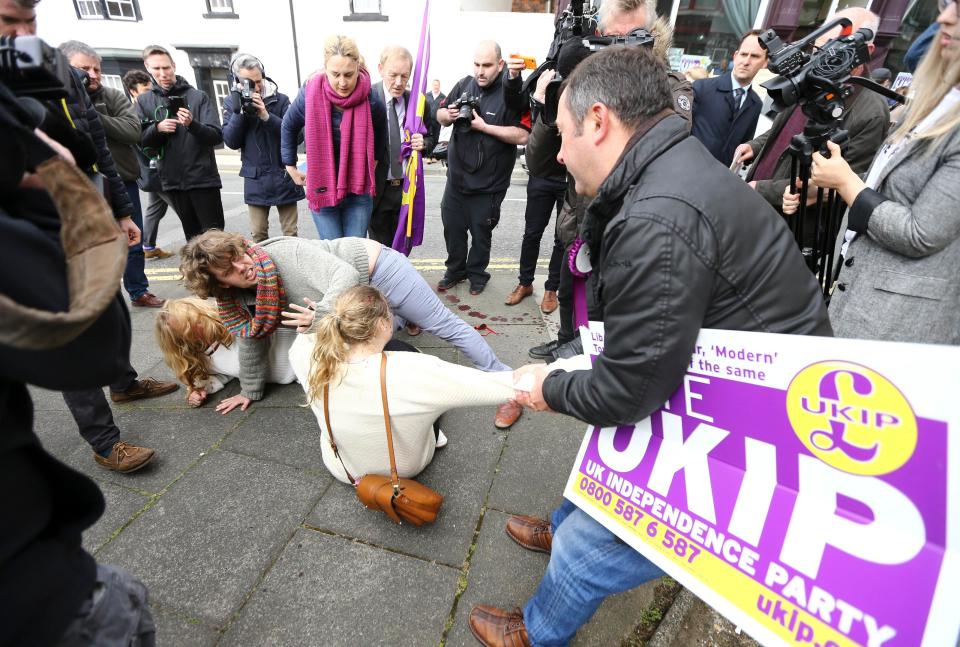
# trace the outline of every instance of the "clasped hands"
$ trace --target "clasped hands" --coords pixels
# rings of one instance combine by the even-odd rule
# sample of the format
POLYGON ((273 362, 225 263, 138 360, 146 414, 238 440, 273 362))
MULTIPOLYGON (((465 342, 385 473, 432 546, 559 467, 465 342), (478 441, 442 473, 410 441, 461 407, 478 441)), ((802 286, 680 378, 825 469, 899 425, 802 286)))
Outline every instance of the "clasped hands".
POLYGON ((515 386, 522 388, 515 391, 515 401, 525 407, 537 411, 553 411, 544 400, 542 389, 544 380, 550 371, 546 364, 529 364, 513 370, 513 381, 515 386))

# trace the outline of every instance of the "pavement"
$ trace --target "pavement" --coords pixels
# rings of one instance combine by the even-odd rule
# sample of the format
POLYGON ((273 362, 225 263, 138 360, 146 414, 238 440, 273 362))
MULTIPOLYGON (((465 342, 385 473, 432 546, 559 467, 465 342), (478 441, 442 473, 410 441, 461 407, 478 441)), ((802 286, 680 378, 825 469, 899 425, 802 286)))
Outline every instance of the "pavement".
MULTIPOLYGON (((214 412, 217 396, 200 409, 187 408, 184 388, 165 397, 112 406, 124 440, 156 449, 158 457, 141 471, 123 476, 97 466, 58 393, 33 388, 37 433, 50 453, 97 481, 107 501, 106 512, 84 535, 84 546, 100 561, 128 568, 148 586, 161 645, 476 645, 466 619, 475 602, 520 608, 533 593, 548 561, 545 555, 524 551, 502 531, 509 514, 547 515, 558 503, 585 426, 561 415, 526 413, 509 432, 493 428, 493 407, 455 410, 440 421, 450 441, 419 478, 447 497, 437 521, 428 527, 395 526, 385 515, 363 509, 350 488, 330 478, 321 461, 319 427, 298 384, 270 387, 262 401, 224 416, 214 412)), ((502 360, 515 367, 528 362, 527 349, 548 339, 558 315, 544 317, 539 310, 545 260, 540 260, 535 295, 509 309, 502 301, 516 284, 516 235, 502 243, 509 251, 491 263, 493 277, 483 295, 474 297, 463 283, 440 298, 471 325, 486 323, 492 332, 486 338, 502 360)), ((629 636, 653 598, 653 584, 607 600, 572 645, 616 645, 629 636)), ((134 336, 130 359, 143 376, 172 379, 153 338, 154 309, 132 309, 134 336)), ((152 291, 163 298, 185 296, 175 258, 147 262, 152 291)), ((408 340, 426 352, 462 365, 469 362, 451 345, 426 333, 408 340)), ((442 276, 442 257, 412 258, 431 286, 442 276)), ((175 216, 162 220, 160 242, 171 250, 183 242, 175 216)), ((228 206, 227 229, 241 230, 243 207, 228 206)), ((301 235, 316 237, 304 207, 301 235)), ((221 395, 225 398, 240 391, 236 380, 221 395)), ((429 213, 437 210, 439 191, 434 191, 429 213)))

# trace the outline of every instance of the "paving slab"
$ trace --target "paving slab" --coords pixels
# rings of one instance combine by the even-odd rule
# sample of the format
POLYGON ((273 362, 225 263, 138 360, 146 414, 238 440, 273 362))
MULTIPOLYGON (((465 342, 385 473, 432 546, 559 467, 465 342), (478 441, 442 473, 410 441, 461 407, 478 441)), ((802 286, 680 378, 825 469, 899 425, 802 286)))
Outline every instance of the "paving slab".
POLYGON ((28 390, 32 400, 35 413, 36 412, 47 410, 62 411, 67 411, 66 405, 62 397, 61 392, 28 385, 28 390))
POLYGON ((160 608, 151 601, 151 609, 157 630, 156 643, 159 647, 206 647, 215 645, 219 637, 219 632, 216 628, 198 619, 160 608))
MULTIPOLYGON (((469 629, 468 618, 470 611, 475 604, 487 604, 507 609, 522 608, 535 591, 547 566, 549 556, 523 549, 509 538, 503 529, 509 515, 487 509, 468 573, 466 589, 458 602, 454 623, 445 640, 445 647, 467 646, 472 647, 478 644, 469 629)), ((607 599, 594 616, 577 634, 570 644, 575 646, 616 645, 631 632, 642 612, 652 600, 655 581, 636 589, 607 599)))
POLYGON ((284 408, 272 408, 260 407, 253 409, 223 444, 222 448, 253 457, 297 467, 318 470, 326 474, 326 469, 322 463, 320 429, 311 409, 295 406, 284 408))
POLYGON ((84 531, 83 536, 83 546, 85 550, 94 554, 118 531, 133 518, 135 514, 142 510, 151 499, 147 496, 134 490, 107 483, 101 482, 97 484, 104 496, 106 505, 104 513, 94 525, 84 531))
POLYGON ((439 643, 457 586, 458 570, 377 549, 344 539, 307 530, 298 530, 224 637, 221 645, 308 645, 312 646, 435 645, 439 643))
POLYGON ((503 435, 492 426, 493 407, 454 410, 441 417, 441 427, 450 440, 448 446, 437 451, 430 465, 416 479, 439 491, 445 498, 436 523, 418 528, 406 525, 398 526, 381 513, 367 510, 359 502, 353 489, 338 481, 326 492, 306 522, 311 526, 425 559, 456 567, 462 564, 467 555, 503 442, 503 435))
POLYGON ((692 645, 709 645, 713 647, 759 647, 758 643, 744 633, 738 633, 736 626, 686 589, 683 589, 649 641, 650 647, 686 647, 692 645))
POLYGON ((106 562, 119 564, 137 574, 150 589, 151 597, 162 605, 219 627, 225 624, 304 518, 330 480, 328 476, 309 476, 301 470, 216 449, 195 466, 133 524, 105 548, 98 557, 106 562))
POLYGON ((511 430, 491 488, 488 506, 505 512, 545 517, 562 501, 562 493, 585 431, 586 425, 569 417, 556 414, 526 411, 511 430))
POLYGON ((63 450, 51 448, 51 453, 74 468, 101 482, 107 482, 151 493, 159 492, 179 478, 185 470, 224 438, 248 413, 233 412, 228 416, 218 415, 211 406, 195 410, 137 408, 130 404, 124 412, 114 411, 114 419, 120 430, 121 439, 135 445, 152 447, 158 454, 150 464, 133 473, 123 474, 106 470, 94 462, 90 447, 80 436, 72 417, 66 412, 70 425, 66 431, 61 423, 55 423, 54 428, 35 427, 42 440, 56 436, 55 443, 63 442, 59 437, 64 435, 72 440, 69 447, 63 450))

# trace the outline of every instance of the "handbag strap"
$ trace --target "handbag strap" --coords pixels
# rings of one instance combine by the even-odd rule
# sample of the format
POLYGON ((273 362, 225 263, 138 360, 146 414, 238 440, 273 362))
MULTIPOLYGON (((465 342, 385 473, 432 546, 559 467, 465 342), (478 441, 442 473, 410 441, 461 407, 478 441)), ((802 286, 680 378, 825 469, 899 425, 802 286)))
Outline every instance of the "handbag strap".
POLYGON ((391 477, 395 496, 399 495, 399 478, 396 464, 392 434, 392 427, 388 403, 386 384, 386 371, 387 357, 385 351, 381 353, 380 378, 382 402, 388 446, 391 471, 391 477))
POLYGON ((324 385, 323 397, 324 417, 328 432, 330 442, 333 452, 340 462, 351 484, 356 487, 357 483, 347 469, 339 453, 338 448, 333 436, 329 413, 329 384, 324 385))

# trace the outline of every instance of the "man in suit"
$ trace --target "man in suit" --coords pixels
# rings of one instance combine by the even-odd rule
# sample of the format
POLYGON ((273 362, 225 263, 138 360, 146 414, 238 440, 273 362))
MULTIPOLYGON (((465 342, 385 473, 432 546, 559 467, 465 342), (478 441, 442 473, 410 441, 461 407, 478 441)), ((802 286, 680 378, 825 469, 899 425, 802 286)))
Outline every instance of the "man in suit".
MULTIPOLYGON (((391 247, 397 229, 401 202, 405 162, 400 156, 404 124, 410 92, 406 88, 413 66, 413 57, 407 49, 399 46, 388 46, 382 51, 378 68, 382 80, 373 86, 371 93, 372 100, 382 102, 386 109, 387 122, 386 127, 388 136, 380 139, 389 150, 376 152, 376 157, 387 161, 377 165, 375 173, 376 191, 369 228, 369 237, 391 247)), ((435 140, 432 134, 432 120, 429 109, 425 108, 423 118, 428 135, 412 134, 410 141, 413 150, 423 152, 431 149, 435 140)))
POLYGON ((447 96, 441 91, 441 84, 439 79, 434 79, 431 83, 431 90, 426 96, 426 103, 429 110, 432 123, 432 127, 429 133, 433 140, 433 144, 426 150, 426 154, 430 155, 438 140, 440 128, 439 124, 436 120, 436 111, 447 96))
POLYGON ((715 158, 725 165, 730 165, 734 158, 734 153, 737 146, 751 139, 756 129, 762 102, 751 87, 754 77, 767 65, 767 51, 760 46, 758 36, 762 32, 756 30, 745 33, 733 55, 733 70, 716 77, 699 80, 694 83, 693 124, 692 134, 703 143, 715 158))

